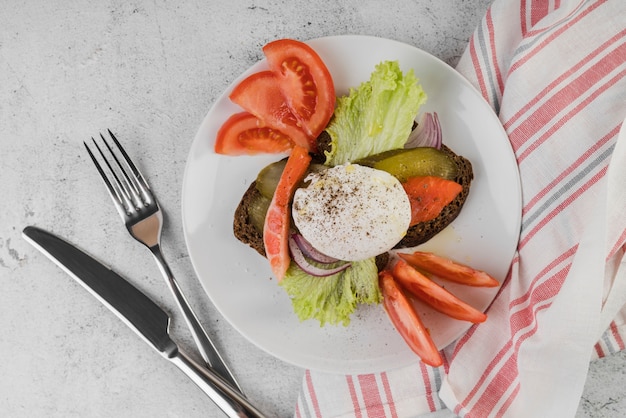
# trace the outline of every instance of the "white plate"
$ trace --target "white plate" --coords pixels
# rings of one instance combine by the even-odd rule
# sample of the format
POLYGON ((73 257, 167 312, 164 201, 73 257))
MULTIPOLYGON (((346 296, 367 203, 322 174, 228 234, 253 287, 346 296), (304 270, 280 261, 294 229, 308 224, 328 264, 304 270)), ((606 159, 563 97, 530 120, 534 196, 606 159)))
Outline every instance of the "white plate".
MULTIPOLYGON (((293 312, 288 296, 272 277, 266 260, 234 238, 232 231, 233 214, 242 195, 261 168, 279 157, 223 157, 212 152, 216 132, 226 118, 239 109, 229 101, 228 94, 236 83, 251 73, 267 68, 263 60, 250 68, 217 100, 204 119, 192 144, 183 181, 182 208, 185 237, 192 263, 210 299, 232 326, 260 348, 280 359, 301 367, 340 373, 360 373, 380 371, 408 365, 418 360, 394 329, 381 306, 363 306, 355 313, 349 326, 320 326, 317 321, 300 322, 293 312)), ((360 36, 338 36, 316 39, 309 42, 323 59, 332 74, 338 95, 346 94, 348 89, 368 79, 376 64, 384 60, 398 60, 403 71, 413 68, 429 98, 422 111, 438 111, 446 144, 472 162, 475 176, 469 196, 459 217, 447 228, 423 246, 488 272, 500 280, 505 278, 517 244, 521 217, 521 198, 517 166, 507 136, 492 109, 466 80, 445 63, 417 48, 391 40, 360 36)), ((439 348, 455 340, 469 328, 468 324, 423 308, 423 318, 439 348)), ((446 285, 450 290, 480 309, 486 309, 495 296, 497 289, 480 289, 446 285)))

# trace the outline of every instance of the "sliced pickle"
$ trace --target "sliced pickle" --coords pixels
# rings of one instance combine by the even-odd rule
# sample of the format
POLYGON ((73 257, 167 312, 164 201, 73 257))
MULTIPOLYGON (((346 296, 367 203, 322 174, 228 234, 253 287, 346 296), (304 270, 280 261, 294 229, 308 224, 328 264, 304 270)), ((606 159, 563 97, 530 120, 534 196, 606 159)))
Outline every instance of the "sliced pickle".
MULTIPOLYGON (((284 159, 270 164, 262 169, 257 176, 256 183, 257 190, 266 198, 271 199, 274 193, 287 161, 288 160, 284 159)), ((311 164, 307 172, 308 173, 327 168, 320 164, 311 164)))
POLYGON ((357 162, 359 164, 364 165, 390 173, 402 183, 411 177, 422 176, 435 176, 447 179, 452 180, 456 177, 458 170, 457 166, 453 159, 443 151, 430 147, 417 147, 419 148, 393 150, 367 157, 357 162))
POLYGON ((251 223, 258 232, 262 234, 263 232, 265 219, 271 200, 270 198, 267 198, 262 195, 251 201, 248 207, 248 213, 251 223))
MULTIPOLYGON (((251 202, 248 208, 248 215, 253 226, 261 233, 263 232, 265 217, 272 198, 287 161, 288 160, 284 159, 270 164, 262 169, 257 176, 256 183, 256 187, 260 194, 258 197, 251 202)), ((326 169, 326 167, 320 164, 311 164, 308 170, 308 173, 326 169)), ((303 181, 301 186, 305 185, 303 181)))
POLYGON ((256 183, 257 190, 266 198, 271 199, 273 195, 286 164, 287 160, 285 159, 270 164, 262 169, 257 176, 256 183))

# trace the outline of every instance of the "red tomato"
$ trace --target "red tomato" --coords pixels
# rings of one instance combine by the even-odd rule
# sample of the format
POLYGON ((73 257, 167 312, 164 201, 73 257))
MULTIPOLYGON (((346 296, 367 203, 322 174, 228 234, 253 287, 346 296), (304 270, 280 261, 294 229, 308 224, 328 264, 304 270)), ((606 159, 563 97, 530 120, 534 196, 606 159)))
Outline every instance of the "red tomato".
POLYGON ((383 296, 383 305, 392 323, 408 345, 421 359, 424 363, 436 367, 442 365, 443 362, 441 356, 428 331, 415 311, 412 305, 396 282, 389 271, 384 270, 379 273, 379 283, 383 296))
POLYGON ((424 176, 422 177, 413 177, 404 182, 403 186, 410 200, 412 213, 411 226, 421 222, 426 222, 436 218, 444 207, 453 201, 456 196, 462 191, 462 186, 456 182, 435 176, 424 176))
POLYGON ((280 153, 285 152, 292 148, 293 144, 288 136, 277 130, 260 126, 259 119, 247 112, 242 112, 233 115, 223 124, 217 134, 215 146, 215 152, 220 154, 231 155, 251 155, 263 153, 280 153))
MULTIPOLYGON (((263 49, 271 71, 263 71, 249 76, 233 89, 229 99, 260 120, 257 126, 266 127, 287 137, 293 143, 313 152, 317 152, 317 138, 328 123, 334 111, 335 99, 335 92, 332 78, 324 63, 311 47, 299 41, 284 39, 269 43, 263 49)), ((230 144, 226 142, 233 139, 232 135, 223 137, 219 147, 223 154, 230 150, 239 153, 246 153, 237 142, 230 144)), ((251 154, 257 153, 256 149, 274 149, 267 140, 258 146, 250 146, 251 154)), ((276 148, 283 150, 282 144, 276 148)))
POLYGON ((306 149, 296 145, 291 152, 279 181, 268 209, 264 224, 263 237, 266 254, 273 272, 279 282, 283 279, 291 260, 289 253, 288 244, 291 215, 289 209, 290 202, 297 186, 304 176, 308 168, 311 158, 306 149))
POLYGON ((289 108, 281 90, 277 79, 271 71, 264 71, 250 75, 234 88, 229 97, 235 103, 259 119, 262 126, 266 126, 279 131, 290 138, 292 142, 309 150, 311 146, 309 137, 303 130, 298 120, 289 108))
POLYGON ((289 39, 282 39, 271 42, 264 46, 263 50, 271 71, 278 77, 280 88, 287 102, 288 106, 301 123, 305 131, 311 138, 315 139, 327 125, 333 113, 336 99, 334 85, 331 74, 319 56, 311 47, 304 43, 289 39))
POLYGON ((431 274, 438 276, 439 278, 466 285, 478 287, 495 287, 499 286, 499 282, 484 271, 476 270, 470 267, 436 255, 432 253, 417 251, 411 254, 398 254, 400 257, 413 266, 431 274))
POLYGON ((392 272, 394 278, 409 292, 435 309, 453 318, 468 321, 474 323, 484 322, 487 318, 486 314, 474 308, 470 305, 462 301, 442 287, 425 276, 402 260, 399 260, 395 265, 392 272))

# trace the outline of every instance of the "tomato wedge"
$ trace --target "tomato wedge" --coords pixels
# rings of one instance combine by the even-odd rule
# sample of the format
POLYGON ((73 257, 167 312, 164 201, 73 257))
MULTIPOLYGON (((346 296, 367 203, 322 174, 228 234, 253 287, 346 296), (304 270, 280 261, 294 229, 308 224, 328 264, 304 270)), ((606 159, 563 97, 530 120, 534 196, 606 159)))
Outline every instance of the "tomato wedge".
POLYGON ((247 146, 243 147, 238 138, 242 124, 248 129, 254 124, 250 116, 245 119, 245 124, 242 116, 227 121, 222 128, 223 133, 216 142, 215 150, 219 153, 235 155, 254 154, 261 152, 283 152, 285 144, 285 137, 293 144, 300 146, 311 152, 317 152, 317 138, 332 117, 336 100, 333 80, 327 68, 319 56, 310 46, 298 41, 287 39, 282 39, 268 44, 263 48, 270 70, 258 72, 247 77, 235 87, 229 96, 231 100, 257 119, 257 128, 269 129, 267 132, 245 135, 251 141, 246 141, 247 146), (262 137, 258 144, 252 144, 254 136, 262 137), (275 138, 279 144, 271 144, 275 138))
POLYGON ((307 172, 311 157, 306 149, 296 145, 291 152, 277 186, 267 212, 264 225, 263 236, 265 251, 272 270, 279 282, 283 279, 291 261, 289 254, 288 244, 291 215, 289 209, 289 205, 297 186, 307 172))
POLYGON ((487 315, 461 300, 402 260, 399 260, 395 265, 392 272, 393 276, 407 291, 415 296, 435 309, 453 318, 474 323, 478 323, 483 322, 487 319, 487 315))
POLYGON ((225 122, 217 133, 216 140, 214 147, 216 153, 227 155, 252 155, 264 153, 281 153, 289 150, 294 146, 289 137, 277 130, 267 127, 262 127, 258 118, 247 112, 242 112, 233 115, 225 122))
POLYGON ((412 305, 394 279, 391 273, 386 270, 379 272, 379 283, 383 296, 383 305, 392 323, 408 345, 421 359, 424 363, 436 367, 443 364, 443 360, 428 331, 414 309, 412 305))
POLYGON ((308 44, 290 39, 281 39, 269 43, 262 48, 270 68, 279 80, 279 85, 288 106, 301 123, 305 131, 311 138, 315 139, 327 125, 334 111, 336 98, 332 76, 324 63, 317 53, 308 44))
POLYGON ((398 253, 400 257, 411 265, 426 272, 437 276, 442 279, 470 286, 481 287, 495 287, 499 286, 499 282, 484 271, 476 270, 466 265, 461 264, 429 252, 416 251, 416 252, 409 254, 398 253))
POLYGON ((436 218, 444 207, 453 201, 462 190, 462 186, 456 182, 439 177, 433 176, 419 176, 408 179, 402 184, 409 198, 412 215, 410 226, 414 225, 421 222, 426 222, 436 218))
POLYGON ((267 126, 282 133, 290 138, 292 142, 304 148, 311 149, 311 140, 307 134, 302 128, 299 121, 289 108, 281 90, 277 78, 271 71, 264 71, 253 74, 245 79, 234 88, 229 97, 232 101, 240 106, 245 110, 258 118, 261 126, 267 126))

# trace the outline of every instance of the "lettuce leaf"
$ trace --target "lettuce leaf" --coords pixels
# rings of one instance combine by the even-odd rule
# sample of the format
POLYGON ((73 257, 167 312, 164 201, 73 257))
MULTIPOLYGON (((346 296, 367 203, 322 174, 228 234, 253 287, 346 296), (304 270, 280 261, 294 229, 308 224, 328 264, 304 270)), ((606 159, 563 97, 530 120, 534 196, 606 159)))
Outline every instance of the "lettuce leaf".
MULTIPOLYGON (((338 99, 334 115, 326 130, 331 138, 331 149, 326 154, 326 165, 331 166, 353 162, 359 159, 393 149, 403 148, 421 106, 426 100, 426 95, 411 69, 404 75, 396 61, 386 61, 377 65, 369 81, 363 83, 358 88, 350 90, 349 95, 338 99)), ((377 304, 383 300, 378 284, 378 272, 374 258, 365 260, 354 262, 345 271, 326 277, 314 277, 301 270, 293 261, 280 284, 290 296, 294 310, 300 320, 317 319, 322 327, 327 324, 348 326, 350 317, 359 304, 377 304)))
POLYGON ((355 161, 359 159, 393 149, 403 148, 412 128, 413 123, 422 104, 426 101, 427 97, 412 70, 403 75, 397 61, 384 61, 377 65, 369 81, 363 83, 357 88, 350 89, 349 95, 337 99, 337 105, 334 115, 326 129, 331 139, 331 150, 326 152, 326 165, 332 166, 355 161))
POLYGON ((380 303, 382 299, 378 284, 378 273, 375 258, 353 262, 349 268, 334 275, 323 277, 311 277, 292 262, 284 278, 280 284, 290 296, 294 310, 300 320, 316 319, 320 322, 320 326, 327 324, 348 326, 350 320, 350 316, 355 310, 358 304, 371 304, 380 303))

